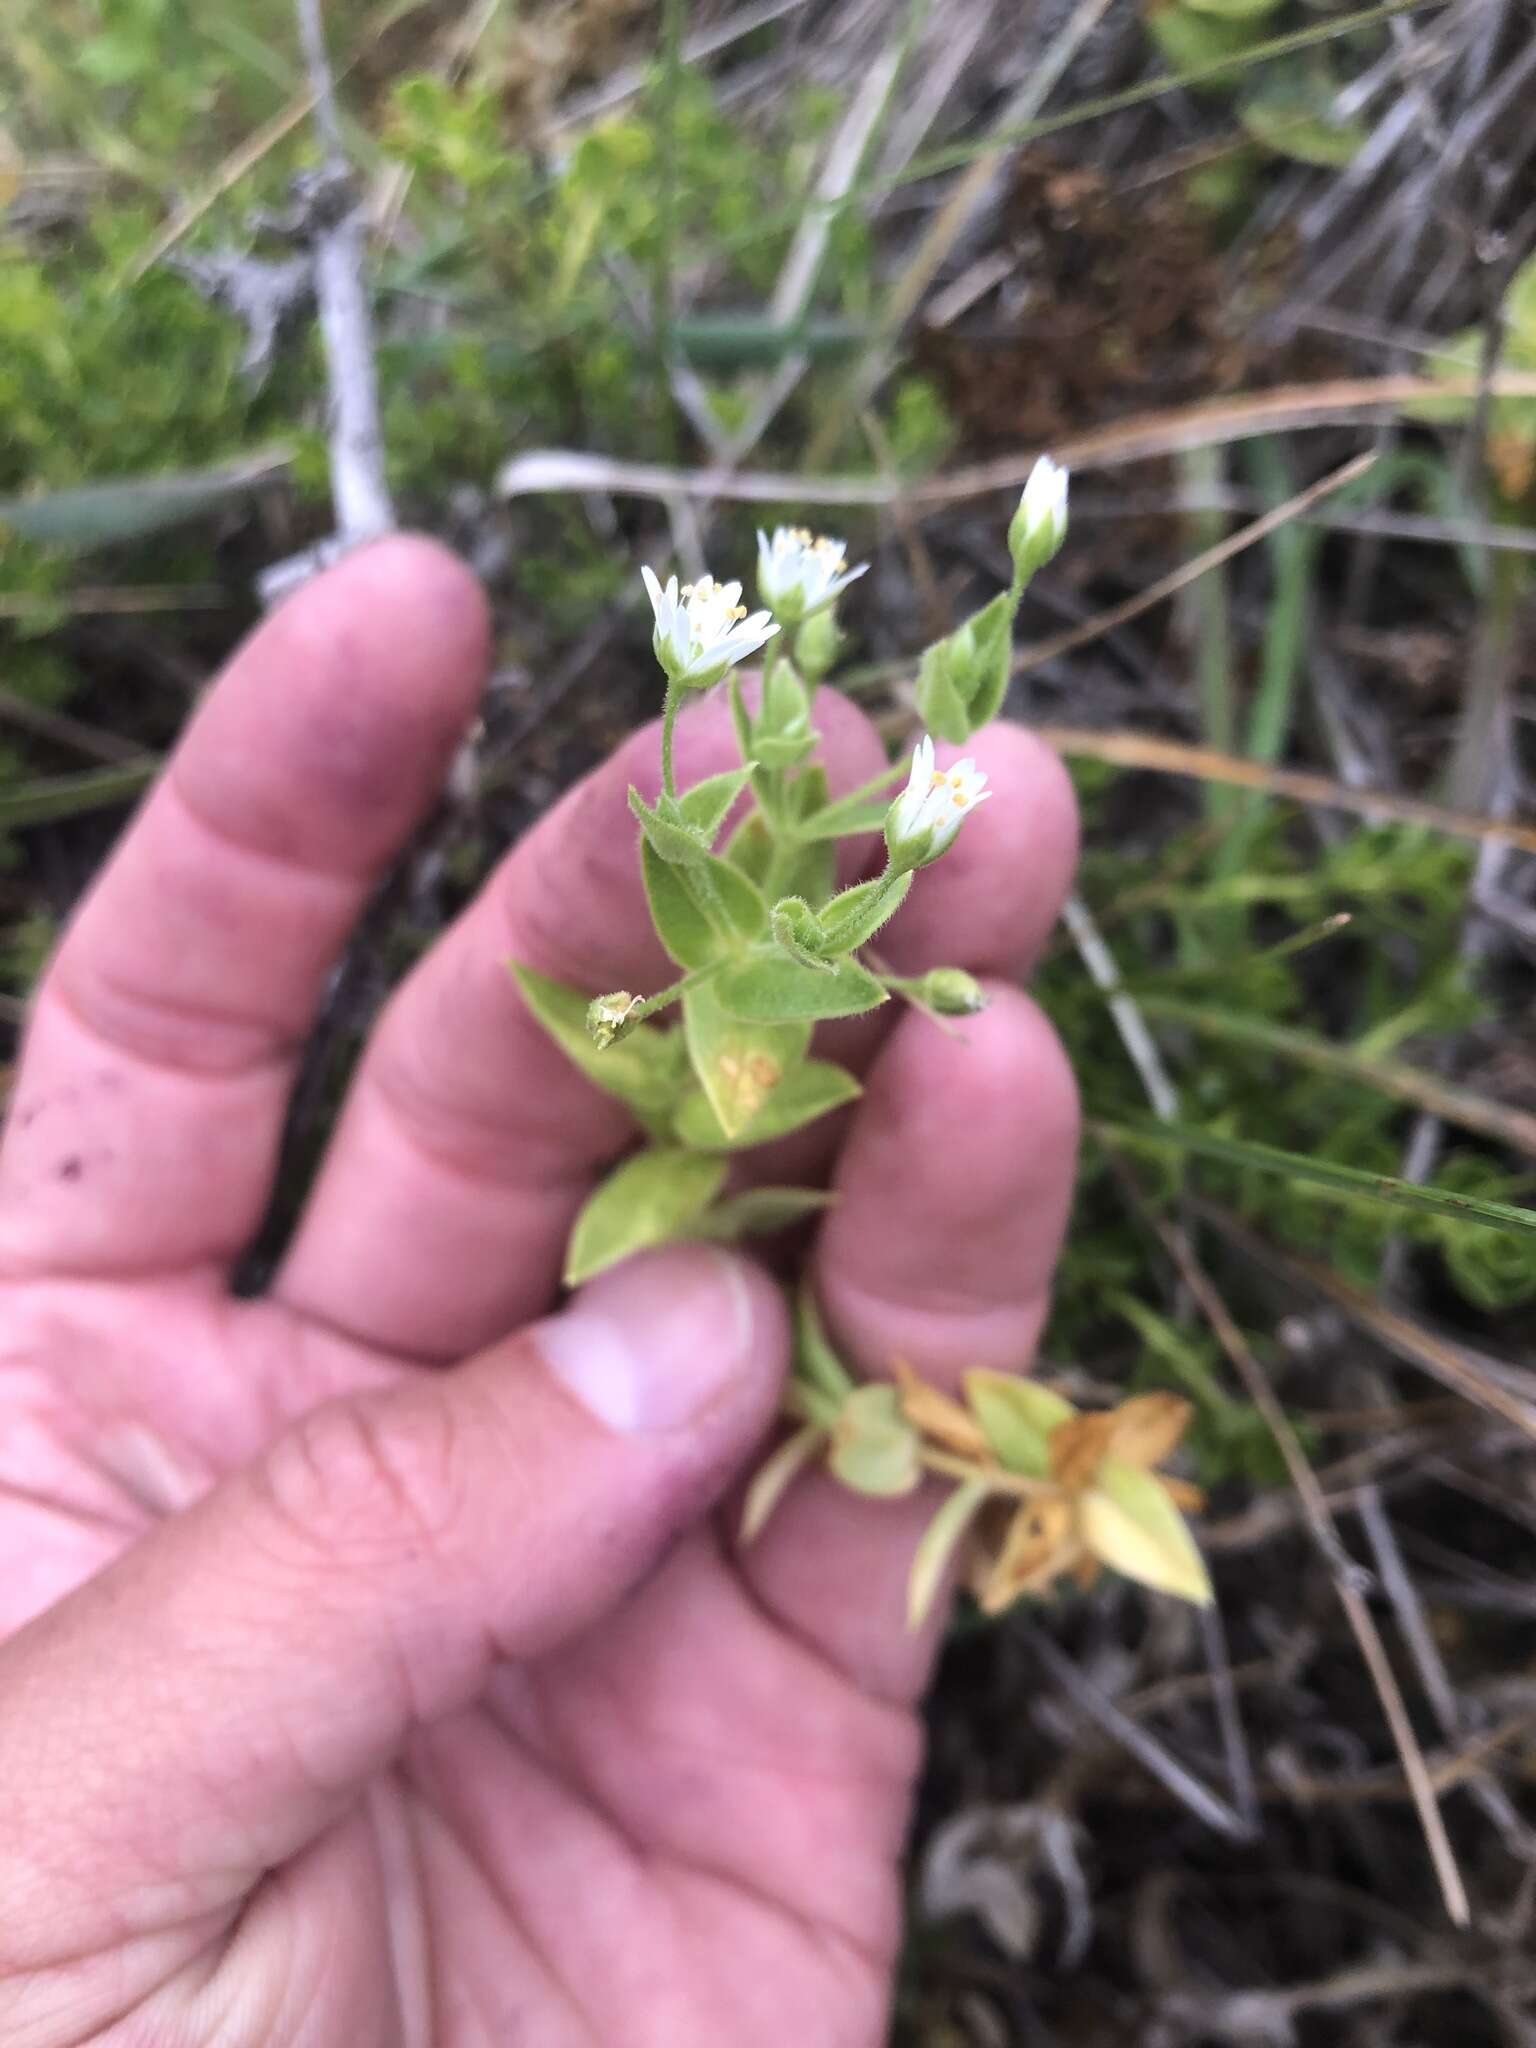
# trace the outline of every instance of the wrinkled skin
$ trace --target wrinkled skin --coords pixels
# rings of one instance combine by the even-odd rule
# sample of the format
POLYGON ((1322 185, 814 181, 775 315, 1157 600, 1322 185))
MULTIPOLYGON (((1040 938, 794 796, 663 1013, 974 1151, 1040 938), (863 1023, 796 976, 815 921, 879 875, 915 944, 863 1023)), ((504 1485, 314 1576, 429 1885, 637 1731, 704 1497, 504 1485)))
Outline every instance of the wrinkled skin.
MULTIPOLYGON (((299 1045, 366 893, 436 791, 484 678, 486 621, 467 573, 428 542, 387 540, 296 596, 231 663, 62 944, 34 1004, 0 1163, 0 2037, 12 2048, 91 2042, 675 2048, 865 2048, 883 2038, 899 1924, 898 1860, 919 1747, 914 1713, 932 1648, 903 1629, 903 1578, 925 1503, 862 1504, 811 1478, 745 1556, 732 1541, 729 1494, 769 1429, 788 1348, 780 1297, 750 1261, 691 1247, 659 1252, 605 1275, 554 1320, 562 1242, 582 1194, 633 1134, 540 1037, 503 970, 509 953, 590 988, 660 986, 667 973, 644 916, 625 786, 657 786, 654 727, 569 795, 507 859, 384 1010, 286 1259, 265 1299, 233 1300, 227 1278, 263 1213, 299 1045)), ((839 1194, 813 1254, 825 1312, 847 1356, 878 1372, 899 1352, 932 1376, 1028 1363, 1065 1215, 1076 1126, 1071 1082, 1049 1029, 1014 987, 1054 917, 1075 853, 1071 802, 1059 766, 1020 731, 996 728, 972 745, 996 792, 880 941, 899 972, 952 961, 995 983, 992 1008, 954 1032, 894 1005, 826 1036, 866 1083, 853 1110, 775 1147, 772 1178, 828 1177, 839 1194)), ((835 788, 852 787, 882 765, 875 734, 842 699, 818 703, 835 788)), ((690 778, 730 763, 728 724, 712 701, 682 719, 679 769, 690 778)))

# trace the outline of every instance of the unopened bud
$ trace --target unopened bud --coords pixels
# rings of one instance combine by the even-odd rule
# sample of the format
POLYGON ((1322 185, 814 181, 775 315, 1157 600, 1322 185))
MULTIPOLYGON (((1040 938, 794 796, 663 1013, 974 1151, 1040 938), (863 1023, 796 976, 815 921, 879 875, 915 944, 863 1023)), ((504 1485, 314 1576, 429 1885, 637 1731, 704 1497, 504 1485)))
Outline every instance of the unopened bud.
POLYGON ((1041 457, 1031 472, 1008 530, 1008 545, 1019 585, 1025 582, 1056 555, 1064 540, 1067 528, 1068 472, 1048 457, 1041 457))
POLYGON ((988 997, 976 979, 964 970, 952 967, 932 969, 920 978, 911 989, 914 999, 938 1014, 946 1016, 969 1016, 978 1014, 987 1007, 988 997))

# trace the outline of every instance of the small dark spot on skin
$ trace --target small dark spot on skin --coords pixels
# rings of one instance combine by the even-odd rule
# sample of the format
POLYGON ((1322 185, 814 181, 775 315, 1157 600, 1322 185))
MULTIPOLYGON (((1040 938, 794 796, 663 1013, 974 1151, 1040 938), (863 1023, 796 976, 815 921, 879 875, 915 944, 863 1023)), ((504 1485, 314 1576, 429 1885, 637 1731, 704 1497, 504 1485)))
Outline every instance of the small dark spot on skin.
POLYGON ((84 1170, 84 1161, 77 1155, 71 1155, 62 1161, 57 1170, 59 1180, 70 1182, 76 1182, 81 1178, 84 1170))

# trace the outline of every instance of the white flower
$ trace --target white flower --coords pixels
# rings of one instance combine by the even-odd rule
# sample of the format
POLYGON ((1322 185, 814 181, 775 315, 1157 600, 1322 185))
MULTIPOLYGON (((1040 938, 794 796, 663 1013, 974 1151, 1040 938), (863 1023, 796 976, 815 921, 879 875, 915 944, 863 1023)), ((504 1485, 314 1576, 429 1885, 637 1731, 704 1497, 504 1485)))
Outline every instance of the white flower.
POLYGON ((1009 547, 1020 577, 1028 577, 1050 560, 1061 547, 1067 528, 1068 472, 1045 455, 1034 464, 1008 532, 1009 547))
POLYGON ((935 768, 933 740, 925 735, 915 750, 908 785, 887 814, 885 834, 892 864, 902 870, 924 866, 941 855, 955 838, 966 816, 994 793, 985 788, 985 777, 969 756, 945 770, 935 768))
POLYGON ((750 615, 740 601, 740 582, 720 584, 706 574, 698 583, 679 587, 675 576, 669 578, 664 589, 649 566, 641 571, 655 616, 654 651, 665 673, 676 686, 705 689, 720 679, 727 669, 759 649, 779 629, 766 610, 750 615))
POLYGON ((848 570, 844 543, 835 537, 813 536, 808 529, 777 527, 771 538, 758 530, 758 590, 762 601, 792 624, 829 605, 855 580, 867 570, 867 563, 848 570))

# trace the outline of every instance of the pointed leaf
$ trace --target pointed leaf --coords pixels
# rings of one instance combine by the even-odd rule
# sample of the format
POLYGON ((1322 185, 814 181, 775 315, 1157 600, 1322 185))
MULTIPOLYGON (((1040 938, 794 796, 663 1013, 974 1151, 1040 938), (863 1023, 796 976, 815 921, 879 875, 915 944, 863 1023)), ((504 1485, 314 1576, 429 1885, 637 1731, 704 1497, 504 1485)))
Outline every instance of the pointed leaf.
POLYGON ((1074 1530, 1072 1504, 1059 1496, 1023 1502, 1011 1518, 995 1558, 981 1565, 972 1578, 972 1590, 982 1611, 989 1615, 999 1614, 1023 1594, 1045 1591, 1061 1574, 1074 1568, 1083 1554, 1074 1530))
POLYGON ((769 1457, 751 1481, 744 1500, 739 1535, 742 1545, 749 1544, 760 1534, 780 1501, 799 1475, 826 1444, 826 1431, 813 1424, 807 1424, 795 1431, 769 1457))
POLYGON ((872 1497, 887 1498, 905 1495, 919 1486, 922 1474, 920 1440, 901 1412, 896 1388, 888 1384, 862 1386, 846 1399, 832 1431, 829 1465, 837 1479, 852 1490, 872 1497))
POLYGON ((640 824, 645 842, 665 862, 684 867, 694 866, 704 859, 708 850, 703 837, 694 827, 682 821, 681 816, 668 816, 664 807, 670 807, 670 800, 663 798, 655 808, 647 804, 637 788, 631 786, 628 793, 629 807, 640 824))
POLYGON ((802 1057, 809 1040, 808 1024, 764 1024, 745 1021, 726 1012, 719 1002, 714 983, 707 982, 688 992, 683 999, 684 1031, 693 1068, 725 1137, 735 1141, 764 1109, 771 1096, 802 1057))
POLYGON ((920 1628, 929 1614, 954 1555, 967 1534, 975 1516, 990 1494, 985 1480, 965 1481, 949 1495, 926 1529, 914 1554, 907 1590, 907 1625, 912 1631, 920 1628))
POLYGON ((656 1147, 642 1152, 622 1163, 590 1196, 578 1216, 568 1247, 565 1276, 566 1284, 574 1286, 636 1252, 685 1236, 718 1192, 727 1172, 725 1162, 678 1148, 656 1147))
POLYGON ((758 939, 768 930, 768 910, 756 886, 732 864, 705 853, 687 867, 667 862, 646 838, 641 845, 642 876, 654 925, 672 959, 691 971, 709 964, 732 946, 758 939), (710 904, 706 909, 702 891, 710 890, 710 904), (716 919, 723 920, 723 929, 717 928, 716 919))
POLYGON ((1079 1526, 1086 1545, 1100 1561, 1135 1581, 1202 1606, 1214 1598, 1205 1565, 1187 1528, 1163 1485, 1151 1474, 1112 1457, 1101 1461, 1094 1487, 1082 1497, 1079 1507, 1079 1526))
POLYGON ((508 965, 530 1012, 570 1060, 597 1087, 627 1104, 645 1122, 668 1121, 687 1084, 688 1074, 680 1032, 647 1024, 636 1026, 622 1040, 601 1051, 594 1045, 587 1028, 588 997, 518 962, 508 965))
POLYGON ((988 1449, 987 1441, 977 1423, 966 1409, 950 1395, 922 1380, 904 1360, 896 1358, 892 1369, 903 1412, 911 1423, 927 1438, 964 1457, 975 1459, 984 1457, 988 1449))
POLYGON ((139 538, 204 518, 221 506, 237 501, 284 472, 291 461, 287 450, 278 449, 223 468, 188 473, 118 479, 45 494, 0 500, 0 525, 36 542, 80 551, 139 538))
POLYGON ((1194 1411, 1190 1402, 1170 1392, 1158 1391, 1128 1399, 1112 1412, 1113 1427, 1109 1439, 1110 1456, 1146 1471, 1166 1458, 1182 1439, 1194 1411))
POLYGON ((1049 1440, 1053 1430, 1076 1414, 1071 1404, 1038 1383, 1022 1377, 977 1369, 963 1375, 966 1398, 990 1449, 1005 1468, 1032 1477, 1047 1477, 1051 1468, 1049 1440))
POLYGON ((942 641, 923 652, 915 687, 917 709, 924 725, 933 736, 956 743, 969 739, 974 729, 952 674, 950 649, 947 641, 942 641))
POLYGON ((715 985, 722 1006, 741 1018, 763 1022, 828 1019, 861 1014, 889 1000, 886 991, 870 973, 851 958, 838 963, 830 973, 807 967, 785 957, 765 957, 723 971, 715 985))
POLYGON ((707 1096, 700 1091, 684 1099, 674 1121, 674 1131, 682 1143, 701 1150, 740 1149, 780 1137, 858 1097, 862 1092, 859 1082, 845 1070, 831 1062, 805 1060, 792 1066, 749 1123, 734 1136, 724 1133, 707 1096))
POLYGON ((765 880, 775 851, 774 836, 760 812, 752 811, 730 835, 725 851, 725 859, 760 887, 765 880))
POLYGON ((792 1369, 795 1380, 825 1397, 838 1409, 855 1390, 855 1382, 838 1357, 827 1336, 810 1287, 804 1284, 798 1292, 795 1311, 795 1343, 792 1369))
POLYGON ((683 794, 679 800, 681 810, 687 823, 703 833, 712 842, 729 809, 748 781, 751 771, 750 766, 708 777, 683 794))
POLYGON ((838 1198, 828 1190, 793 1187, 764 1186, 750 1189, 720 1201, 700 1219, 697 1228, 699 1235, 721 1242, 734 1242, 743 1236, 773 1235, 833 1205, 838 1198))

